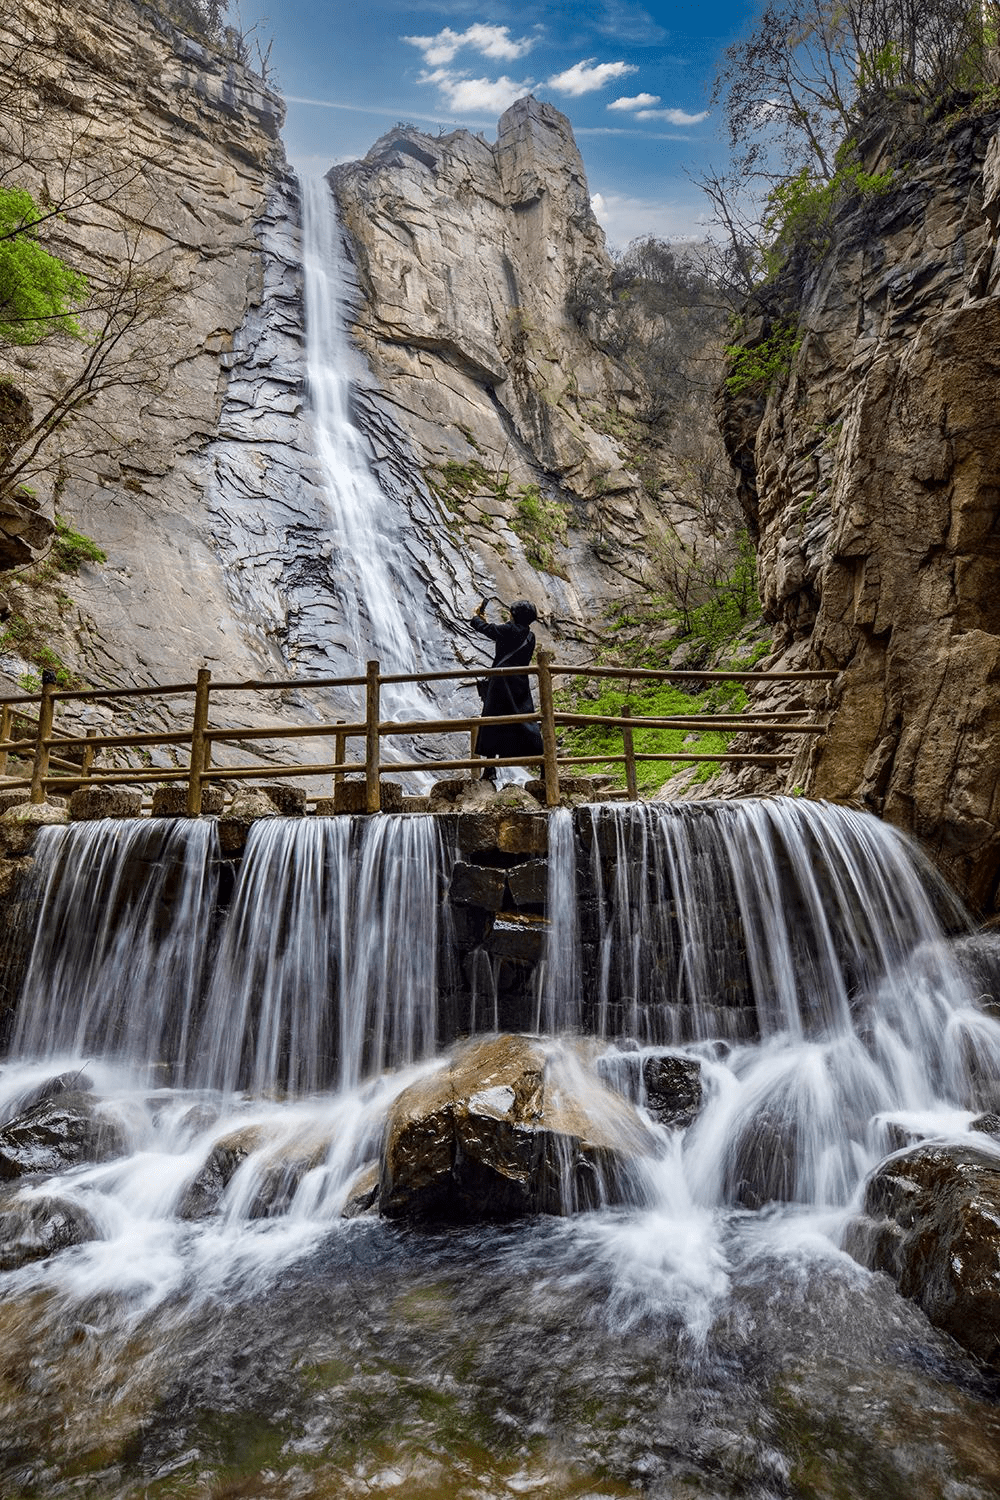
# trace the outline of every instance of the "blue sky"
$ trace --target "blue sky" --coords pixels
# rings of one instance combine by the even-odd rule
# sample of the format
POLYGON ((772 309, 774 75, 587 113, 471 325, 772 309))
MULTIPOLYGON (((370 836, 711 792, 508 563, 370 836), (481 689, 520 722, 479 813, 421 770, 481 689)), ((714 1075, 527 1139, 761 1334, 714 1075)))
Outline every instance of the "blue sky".
POLYGON ((431 132, 464 125, 493 139, 497 117, 516 98, 530 91, 568 114, 581 149, 596 210, 612 245, 620 247, 646 232, 671 237, 704 233, 705 201, 686 176, 725 159, 719 120, 707 111, 711 82, 721 50, 745 30, 755 7, 723 0, 687 5, 611 0, 566 4, 529 0, 516 6, 457 0, 415 6, 401 1, 241 0, 239 11, 245 28, 257 23, 261 36, 272 38, 271 65, 289 107, 284 139, 293 164, 308 171, 364 155, 380 134, 402 119, 431 132))

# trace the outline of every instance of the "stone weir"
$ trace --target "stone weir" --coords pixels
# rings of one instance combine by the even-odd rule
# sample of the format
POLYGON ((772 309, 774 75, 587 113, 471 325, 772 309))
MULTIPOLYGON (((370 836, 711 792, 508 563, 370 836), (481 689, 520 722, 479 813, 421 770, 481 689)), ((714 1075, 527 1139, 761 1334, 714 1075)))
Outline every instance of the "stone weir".
POLYGON ((121 1055, 162 1067, 187 1084, 300 1091, 354 1083, 379 1070, 419 1060, 460 1035, 497 1031, 579 1031, 645 1048, 696 1042, 725 1046, 760 1035, 824 1033, 848 1025, 858 995, 871 992, 946 922, 961 929, 963 917, 913 849, 892 829, 844 808, 776 799, 736 804, 588 806, 546 812, 511 809, 427 815, 256 820, 241 855, 223 851, 214 820, 129 819, 41 829, 7 902, 13 940, 3 969, 8 1032, 18 1055, 121 1055))

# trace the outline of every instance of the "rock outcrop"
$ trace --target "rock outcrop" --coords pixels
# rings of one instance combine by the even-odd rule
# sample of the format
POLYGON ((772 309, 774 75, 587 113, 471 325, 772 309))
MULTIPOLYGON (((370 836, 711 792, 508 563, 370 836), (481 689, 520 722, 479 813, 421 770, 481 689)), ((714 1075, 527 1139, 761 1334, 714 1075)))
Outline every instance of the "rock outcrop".
POLYGON ((1000 1153, 960 1146, 928 1144, 889 1159, 877 1169, 866 1185, 862 1215, 851 1222, 846 1232, 845 1249, 869 1268, 887 1272, 897 1283, 902 1294, 916 1301, 932 1321, 992 1368, 1000 1372, 1000 1153))
POLYGON ((386 1216, 449 1219, 512 1218, 539 1212, 566 1214, 612 1202, 643 1201, 636 1160, 654 1150, 652 1137, 627 1102, 607 1090, 581 1058, 560 1047, 531 1037, 503 1035, 463 1045, 445 1067, 403 1091, 390 1110, 380 1168, 378 1208, 386 1216))
MULTIPOLYGON (((383 136, 362 161, 336 166, 330 175, 355 255, 359 293, 354 332, 438 502, 439 519, 475 556, 503 599, 530 594, 558 633, 577 634, 624 588, 618 564, 633 567, 649 531, 673 505, 678 520, 684 509, 667 489, 651 496, 638 481, 636 447, 623 440, 621 418, 635 412, 639 392, 628 370, 602 353, 570 308, 580 278, 610 277, 611 263, 590 204, 584 168, 567 119, 551 105, 529 97, 517 101, 499 120, 495 145, 464 129, 433 137, 403 125, 383 136)), ((646 452, 657 446, 656 433, 646 432, 646 452)))
MULTIPOLYGON (((1000 616, 996 580, 1000 551, 1000 445, 995 410, 995 349, 1000 328, 1000 143, 996 119, 960 115, 939 123, 901 165, 897 142, 879 138, 864 148, 866 171, 894 170, 886 190, 844 206, 827 251, 787 294, 776 318, 796 317, 799 346, 786 376, 763 399, 746 392, 723 401, 722 423, 758 540, 763 602, 783 650, 769 666, 832 668, 840 673, 827 701, 832 711, 828 734, 800 754, 786 781, 817 797, 855 800, 917 836, 954 883, 980 908, 996 907, 1000 869, 1000 799, 995 764, 1000 737, 1000 616)), ((758 321, 747 333, 750 344, 772 337, 779 322, 758 321)), ((745 773, 727 783, 742 790, 762 784, 759 775, 745 773)), ((804 690, 816 704, 826 690, 804 690)))

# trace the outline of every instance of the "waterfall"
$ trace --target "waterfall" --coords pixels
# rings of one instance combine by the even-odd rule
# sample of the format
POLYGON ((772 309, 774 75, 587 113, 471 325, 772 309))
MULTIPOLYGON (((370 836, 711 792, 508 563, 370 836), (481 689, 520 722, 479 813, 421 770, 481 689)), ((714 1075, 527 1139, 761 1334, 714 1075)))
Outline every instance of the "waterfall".
MULTIPOLYGON (((308 388, 313 414, 314 442, 336 543, 335 569, 349 635, 355 639, 359 661, 367 650, 378 658, 384 673, 412 673, 419 668, 417 645, 439 635, 412 577, 412 569, 402 547, 400 520, 379 485, 370 463, 368 444, 352 418, 350 373, 354 357, 346 333, 347 315, 341 237, 333 196, 325 178, 307 178, 302 182, 305 319, 308 388)), ((416 701, 415 688, 408 693, 416 701)))
POLYGON ((252 827, 235 889, 225 911, 218 909, 220 858, 212 821, 127 820, 42 830, 33 876, 41 907, 14 1035, 15 1054, 35 1058, 71 1055, 116 1059, 191 1088, 303 1094, 336 1085, 344 1089, 383 1069, 401 1066, 433 1053, 439 956, 446 924, 441 905, 446 853, 438 825, 432 817, 388 816, 378 819, 261 820, 252 827))

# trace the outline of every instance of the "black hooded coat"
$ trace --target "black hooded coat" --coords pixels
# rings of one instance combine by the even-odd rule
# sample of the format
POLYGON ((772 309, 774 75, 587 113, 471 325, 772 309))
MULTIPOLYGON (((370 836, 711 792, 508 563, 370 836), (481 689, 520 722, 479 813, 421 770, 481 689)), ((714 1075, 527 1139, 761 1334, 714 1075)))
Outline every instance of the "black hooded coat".
MULTIPOLYGON (((540 726, 533 724, 494 725, 482 724, 477 732, 476 753, 484 757, 501 758, 543 754, 540 726)), ((534 633, 528 628, 512 623, 494 625, 478 614, 470 620, 473 628, 494 642, 493 668, 527 666, 533 655, 536 643, 534 633)), ((528 675, 487 679, 481 711, 483 717, 533 713, 534 707, 528 675)))

